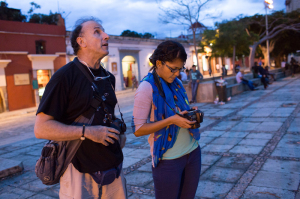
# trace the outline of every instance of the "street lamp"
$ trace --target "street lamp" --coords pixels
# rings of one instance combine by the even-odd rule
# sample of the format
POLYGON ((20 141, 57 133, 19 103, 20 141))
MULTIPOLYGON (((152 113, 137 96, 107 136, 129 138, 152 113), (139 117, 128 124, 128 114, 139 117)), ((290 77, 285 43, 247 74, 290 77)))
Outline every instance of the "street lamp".
MULTIPOLYGON (((273 0, 266 0, 264 1, 265 5, 266 15, 265 14, 266 28, 266 36, 268 36, 268 24, 267 11, 268 9, 272 9, 274 8, 273 4, 273 0)), ((267 64, 269 68, 270 66, 270 62, 269 47, 269 40, 267 40, 267 59, 268 63, 267 64)))

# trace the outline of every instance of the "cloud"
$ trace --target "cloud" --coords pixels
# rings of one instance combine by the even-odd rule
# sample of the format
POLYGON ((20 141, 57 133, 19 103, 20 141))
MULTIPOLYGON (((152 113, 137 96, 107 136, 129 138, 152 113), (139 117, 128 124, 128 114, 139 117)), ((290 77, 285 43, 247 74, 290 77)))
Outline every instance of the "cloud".
MULTIPOLYGON (((160 10, 156 0, 112 0, 108 1, 100 0, 65 0, 61 1, 43 0, 35 0, 34 2, 41 5, 41 9, 37 9, 34 13, 43 13, 47 14, 51 11, 56 13, 58 10, 66 12, 62 16, 67 16, 66 21, 66 26, 67 30, 72 30, 76 20, 82 17, 89 16, 93 16, 102 20, 103 24, 102 24, 108 34, 116 35, 120 35, 122 31, 127 29, 136 31, 141 33, 148 32, 155 34, 159 37, 170 36, 174 37, 179 35, 181 32, 186 33, 186 27, 170 24, 163 24, 159 22, 158 17, 161 10, 160 10)), ((225 19, 231 19, 241 14, 249 16, 258 13, 264 14, 264 6, 262 0, 213 0, 203 12, 203 16, 207 14, 217 14, 222 12, 222 16, 214 20, 208 19, 201 22, 207 26, 214 26, 215 21, 221 21, 225 19)), ((25 0, 21 1, 17 0, 7 0, 8 6, 17 9, 21 9, 23 14, 27 14, 27 12, 30 8, 30 2, 33 0, 25 0)), ((285 9, 283 0, 274 0, 274 5, 277 10, 285 9)))

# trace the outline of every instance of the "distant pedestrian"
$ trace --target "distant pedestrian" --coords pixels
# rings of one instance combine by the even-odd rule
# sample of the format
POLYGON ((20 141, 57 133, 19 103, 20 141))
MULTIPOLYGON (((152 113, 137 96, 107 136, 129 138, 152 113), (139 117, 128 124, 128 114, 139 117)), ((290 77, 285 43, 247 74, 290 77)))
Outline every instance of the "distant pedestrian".
POLYGON ((185 72, 187 76, 187 81, 191 80, 190 79, 190 70, 188 69, 186 69, 185 72))
POLYGON ((188 82, 187 81, 187 74, 183 71, 180 72, 181 77, 181 81, 184 83, 188 82))
POLYGON ((210 77, 212 75, 212 71, 210 66, 208 70, 209 72, 210 77))
POLYGON ((190 72, 191 89, 192 91, 192 101, 191 99, 190 103, 196 103, 197 93, 198 87, 200 80, 204 79, 203 78, 203 75, 199 72, 200 71, 196 69, 196 65, 194 65, 193 64, 192 69, 190 72))
POLYGON ((284 74, 285 77, 286 75, 286 66, 287 64, 285 60, 284 59, 281 63, 281 67, 282 71, 284 74))
POLYGON ((138 86, 138 82, 135 75, 134 73, 131 79, 132 79, 132 91, 133 91, 135 87, 137 90, 138 86))
POLYGON ((222 65, 222 77, 224 80, 225 76, 227 76, 227 70, 225 66, 226 65, 222 65))
POLYGON ((294 77, 295 74, 298 66, 298 62, 292 57, 290 62, 291 66, 292 77, 294 77))

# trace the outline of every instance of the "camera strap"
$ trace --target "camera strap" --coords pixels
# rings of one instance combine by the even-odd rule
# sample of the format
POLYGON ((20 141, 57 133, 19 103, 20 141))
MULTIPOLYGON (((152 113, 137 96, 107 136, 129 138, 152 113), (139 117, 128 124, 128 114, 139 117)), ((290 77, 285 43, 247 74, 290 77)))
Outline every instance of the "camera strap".
POLYGON ((165 95, 161 84, 159 79, 158 75, 154 69, 152 73, 153 74, 155 85, 156 83, 159 93, 164 100, 165 102, 170 108, 174 113, 182 117, 184 116, 182 115, 181 114, 176 112, 167 102, 165 98, 165 95))
MULTIPOLYGON (((91 108, 90 108, 83 114, 87 117, 90 118, 94 114, 95 110, 99 110, 100 105, 103 109, 105 113, 105 118, 103 121, 105 124, 107 120, 111 123, 113 120, 112 114, 109 113, 108 109, 105 104, 106 98, 107 97, 105 94, 101 96, 100 92, 98 88, 90 74, 83 68, 81 63, 80 62, 76 56, 73 61, 75 64, 87 78, 91 83, 92 84, 93 94, 93 98, 91 104, 91 108)), ((117 103, 119 110, 122 122, 124 122, 123 115, 120 110, 120 108, 117 99, 117 103)), ((109 78, 108 77, 109 82, 113 89, 115 91, 113 87, 109 78)), ((100 65, 105 72, 106 73, 108 74, 106 70, 100 65)))

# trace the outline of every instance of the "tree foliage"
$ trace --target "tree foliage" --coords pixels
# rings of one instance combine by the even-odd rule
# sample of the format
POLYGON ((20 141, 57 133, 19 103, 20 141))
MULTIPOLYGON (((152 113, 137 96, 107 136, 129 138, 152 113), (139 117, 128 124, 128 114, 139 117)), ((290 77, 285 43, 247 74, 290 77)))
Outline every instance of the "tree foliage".
POLYGON ((204 31, 201 43, 203 46, 207 45, 211 45, 212 51, 213 56, 218 56, 225 57, 223 56, 232 57, 233 55, 233 49, 235 46, 236 56, 241 57, 242 55, 249 54, 249 45, 251 44, 248 36, 245 31, 246 25, 241 22, 237 19, 233 19, 232 21, 224 21, 220 23, 216 23, 216 30, 206 30, 204 31))
MULTIPOLYGON (((290 45, 288 44, 289 40, 299 41, 300 32, 300 10, 297 10, 290 13, 286 13, 283 11, 279 11, 275 12, 268 16, 269 35, 266 35, 266 26, 264 22, 266 16, 262 15, 256 15, 243 19, 248 21, 248 26, 246 30, 250 38, 250 39, 257 38, 250 47, 250 65, 252 65, 254 61, 254 54, 258 45, 264 45, 267 40, 269 40, 274 43, 274 50, 277 54, 274 56, 280 56, 294 52, 300 47, 296 45, 290 45), (282 48, 281 46, 288 46, 290 47, 282 48)), ((265 61, 268 62, 268 60, 265 61)))
POLYGON ((30 23, 48 24, 51 25, 57 25, 58 19, 57 13, 53 13, 50 11, 49 15, 41 14, 40 13, 31 15, 30 19, 29 20, 30 23))
POLYGON ((25 22, 26 20, 26 16, 21 14, 20 10, 16 9, 9 8, 7 7, 8 5, 6 2, 0 1, 0 20, 4 20, 15 21, 25 22))
POLYGON ((37 13, 33 14, 33 12, 37 9, 41 8, 42 7, 34 2, 32 2, 30 3, 31 7, 29 11, 27 12, 28 14, 28 16, 24 15, 22 15, 20 10, 6 7, 9 5, 5 2, 1 1, 0 4, 0 20, 9 20, 14 21, 27 22, 27 18, 28 18, 28 22, 33 23, 46 24, 50 24, 57 25, 58 21, 58 13, 53 13, 50 11, 49 15, 45 14, 37 13))
POLYGON ((143 38, 149 39, 154 38, 154 34, 153 36, 152 34, 147 32, 143 34, 142 33, 138 33, 135 31, 128 30, 124 30, 121 34, 120 36, 130 37, 143 38))
POLYGON ((233 56, 233 47, 236 46, 236 55, 239 57, 243 55, 248 56, 250 53, 250 65, 252 65, 255 56, 262 56, 266 54, 266 41, 270 39, 272 53, 270 54, 273 56, 281 56, 298 51, 299 49, 300 39, 300 10, 289 13, 282 11, 274 12, 268 16, 269 36, 266 35, 265 15, 256 14, 256 15, 244 17, 240 16, 237 18, 230 21, 224 21, 220 23, 216 23, 216 30, 206 30, 203 35, 201 45, 207 45, 213 44, 212 47, 213 55, 218 56, 233 56))

